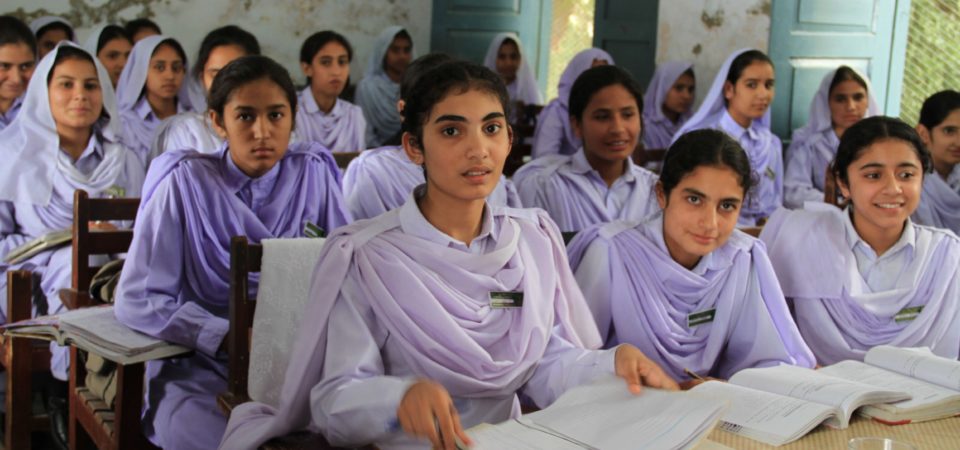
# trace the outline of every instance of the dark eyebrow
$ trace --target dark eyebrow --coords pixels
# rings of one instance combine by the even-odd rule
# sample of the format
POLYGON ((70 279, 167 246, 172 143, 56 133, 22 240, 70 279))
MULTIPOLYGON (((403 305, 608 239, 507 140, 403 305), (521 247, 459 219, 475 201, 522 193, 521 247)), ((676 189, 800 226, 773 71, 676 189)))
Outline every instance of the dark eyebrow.
POLYGON ((437 123, 445 121, 462 122, 467 122, 466 118, 462 116, 454 115, 442 115, 436 119, 434 123, 437 123))
MULTIPOLYGON (((882 164, 877 162, 872 162, 864 165, 859 168, 859 170, 869 169, 874 168, 881 168, 886 167, 882 164)), ((919 168, 915 163, 908 161, 898 163, 897 168, 907 167, 914 168, 919 168)))
POLYGON ((483 117, 483 121, 487 121, 492 120, 497 118, 501 118, 505 117, 504 113, 500 112, 492 112, 483 117))
POLYGON ((705 198, 710 198, 706 194, 695 189, 691 188, 684 188, 683 191, 687 193, 699 196, 705 198))

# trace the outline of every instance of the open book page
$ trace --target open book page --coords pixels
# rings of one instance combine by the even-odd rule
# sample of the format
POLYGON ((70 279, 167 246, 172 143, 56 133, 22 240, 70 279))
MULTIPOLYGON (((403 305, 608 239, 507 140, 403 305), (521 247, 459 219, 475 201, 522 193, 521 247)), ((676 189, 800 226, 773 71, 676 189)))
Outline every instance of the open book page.
POLYGON ((521 417, 521 422, 570 439, 589 447, 604 448, 686 448, 694 445, 711 431, 726 408, 724 401, 699 395, 681 392, 668 392, 645 387, 640 395, 631 394, 623 380, 611 377, 569 390, 547 409, 521 417))
POLYGON ((887 369, 898 373, 930 382, 960 392, 960 361, 935 355, 929 348, 901 348, 883 345, 872 348, 866 354, 864 362, 871 365, 887 369))
POLYGON ((844 416, 831 419, 827 424, 834 427, 847 428, 851 416, 856 409, 867 404, 886 403, 910 399, 910 394, 886 387, 878 387, 834 376, 804 367, 788 365, 782 365, 774 367, 758 368, 742 370, 729 379, 730 383, 832 406, 838 408, 844 416))
POLYGON ((82 337, 91 342, 95 342, 105 347, 113 350, 131 354, 137 353, 168 344, 164 341, 145 335, 133 330, 120 322, 116 319, 112 305, 77 309, 60 315, 61 329, 66 332, 82 337))
POLYGON ((495 426, 485 424, 466 430, 473 443, 469 450, 501 450, 505 449, 528 450, 554 449, 559 450, 584 450, 583 446, 541 431, 520 423, 515 420, 511 420, 495 426))
POLYGON ((8 254, 4 255, 4 262, 8 264, 17 264, 27 260, 33 256, 49 249, 57 248, 72 242, 72 229, 65 229, 50 232, 29 241, 11 250, 8 254))
POLYGON ((723 415, 721 429, 775 446, 784 444, 800 438, 828 418, 836 416, 839 412, 836 408, 822 404, 753 389, 719 381, 708 381, 697 386, 689 391, 710 398, 727 400, 731 405, 723 415))
POLYGON ((905 410, 911 410, 932 405, 940 404, 952 401, 960 401, 960 393, 943 387, 858 361, 847 360, 820 369, 817 371, 836 377, 853 380, 883 388, 904 391, 911 395, 911 399, 893 403, 895 407, 905 410))

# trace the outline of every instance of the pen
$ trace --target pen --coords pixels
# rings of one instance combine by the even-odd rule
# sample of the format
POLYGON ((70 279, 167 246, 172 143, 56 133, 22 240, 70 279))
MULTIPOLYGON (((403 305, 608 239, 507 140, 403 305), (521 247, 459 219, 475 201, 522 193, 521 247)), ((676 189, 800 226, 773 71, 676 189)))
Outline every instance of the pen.
POLYGON ((708 381, 702 377, 694 372, 686 368, 684 368, 684 373, 688 376, 696 380, 701 381, 708 381))

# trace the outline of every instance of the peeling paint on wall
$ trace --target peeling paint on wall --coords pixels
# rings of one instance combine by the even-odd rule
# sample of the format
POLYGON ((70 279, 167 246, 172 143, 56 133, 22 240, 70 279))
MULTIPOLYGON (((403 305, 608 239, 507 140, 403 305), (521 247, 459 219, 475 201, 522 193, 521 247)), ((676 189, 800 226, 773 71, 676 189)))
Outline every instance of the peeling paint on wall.
POLYGON ((273 0, 269 2, 246 0, 3 0, 0 14, 11 14, 28 22, 44 15, 62 16, 76 27, 79 42, 83 42, 94 28, 105 23, 122 23, 138 17, 147 17, 159 24, 166 35, 174 36, 187 49, 188 59, 194 58, 200 42, 207 32, 219 26, 234 24, 248 30, 257 36, 264 54, 273 58, 285 66, 297 82, 304 82, 299 63, 299 51, 302 41, 309 35, 322 30, 334 30, 347 37, 354 49, 351 77, 355 82, 361 77, 376 37, 387 26, 396 24, 406 27, 414 41, 416 54, 423 54, 429 51, 432 5, 432 0, 273 0))
POLYGON ((701 21, 708 30, 710 29, 717 28, 722 26, 724 21, 724 9, 719 9, 711 13, 705 10, 702 11, 701 16, 701 21))
POLYGON ((731 52, 743 48, 756 48, 766 52, 769 41, 771 0, 672 0, 660 2, 657 44, 657 63, 674 60, 688 60, 693 62, 696 75, 698 101, 706 94, 719 68, 731 52))
POLYGON ((771 0, 759 0, 757 4, 747 10, 747 13, 753 15, 762 15, 770 17, 772 8, 772 4, 771 0))

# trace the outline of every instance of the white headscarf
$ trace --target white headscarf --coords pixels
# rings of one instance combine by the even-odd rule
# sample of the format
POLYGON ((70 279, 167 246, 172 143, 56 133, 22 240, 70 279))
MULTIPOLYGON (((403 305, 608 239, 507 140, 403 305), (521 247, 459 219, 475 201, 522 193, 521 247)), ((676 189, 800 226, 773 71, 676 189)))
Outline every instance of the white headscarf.
POLYGON ((96 58, 98 54, 98 47, 100 36, 107 26, 111 24, 102 24, 93 30, 92 32, 83 43, 82 48, 92 55, 96 58))
POLYGON ((5 150, 5 163, 0 165, 0 200, 11 201, 27 201, 35 205, 46 206, 50 201, 53 189, 54 178, 58 170, 69 178, 95 188, 106 189, 115 181, 123 167, 122 148, 117 141, 120 131, 115 95, 108 73, 95 56, 91 56, 96 68, 102 94, 103 109, 106 116, 94 124, 95 134, 92 138, 99 136, 103 141, 104 159, 90 175, 81 174, 69 161, 69 157, 61 157, 60 142, 55 122, 50 107, 47 79, 54 66, 54 61, 61 48, 72 47, 87 52, 73 43, 63 41, 40 61, 28 86, 21 111, 12 124, 0 132, 0 144, 5 150))
POLYGON ((38 31, 48 25, 55 23, 61 23, 67 26, 70 30, 69 40, 72 42, 76 39, 74 28, 70 22, 63 18, 58 16, 43 16, 30 22, 29 26, 35 37, 38 31))
POLYGON ((508 39, 513 40, 517 47, 520 55, 520 65, 517 71, 516 78, 510 86, 515 86, 514 95, 511 99, 513 101, 520 101, 526 104, 535 104, 539 105, 543 103, 542 97, 532 68, 524 54, 521 42, 516 34, 511 32, 504 32, 495 36, 491 42, 484 59, 484 65, 496 73, 496 63, 499 50, 504 41, 508 39))
MULTIPOLYGON (((683 134, 690 131, 714 126, 727 109, 723 89, 732 63, 739 55, 753 49, 745 48, 733 52, 727 59, 717 73, 709 91, 697 111, 677 132, 673 138, 673 142, 683 134)), ((769 129, 771 121, 771 113, 769 107, 763 117, 756 121, 761 127, 769 129)))
MULTIPOLYGON (((827 73, 822 80, 818 89, 811 102, 807 124, 793 132, 792 142, 796 143, 804 141, 833 127, 829 102, 830 86, 838 69, 834 69, 827 73)), ((880 114, 880 109, 873 95, 873 89, 868 78, 851 67, 867 84, 868 108, 863 118, 871 117, 880 114)))
MULTIPOLYGON (((399 98, 399 84, 391 80, 383 68, 385 56, 396 35, 405 29, 400 26, 389 26, 378 37, 364 73, 364 77, 358 85, 356 97, 357 103, 362 109, 368 123, 367 146, 378 146, 400 131, 400 117, 395 106, 399 98), (377 133, 370 133, 371 128, 377 133)), ((411 58, 417 58, 414 51, 411 58)))
MULTIPOLYGON (((149 69, 149 62, 156 48, 165 41, 174 39, 170 37, 161 35, 153 35, 142 39, 134 45, 128 60, 117 83, 117 107, 123 119, 123 142, 134 151, 150 148, 154 135, 154 129, 148 126, 137 114, 135 108, 143 92, 149 69)), ((187 91, 187 80, 190 75, 186 75, 177 96, 178 105, 185 110, 192 110, 187 91)), ((189 67, 185 58, 184 67, 185 74, 189 74, 189 67)))
MULTIPOLYGON (((662 107, 669 91, 683 73, 693 68, 693 63, 689 61, 671 61, 660 64, 657 68, 644 94, 643 116, 644 120, 644 142, 650 142, 655 137, 656 141, 669 143, 673 135, 666 135, 672 132, 674 122, 664 115, 662 107), (650 136, 655 132, 657 136, 650 136)), ((683 125, 693 114, 692 110, 680 116, 678 122, 683 125)))

